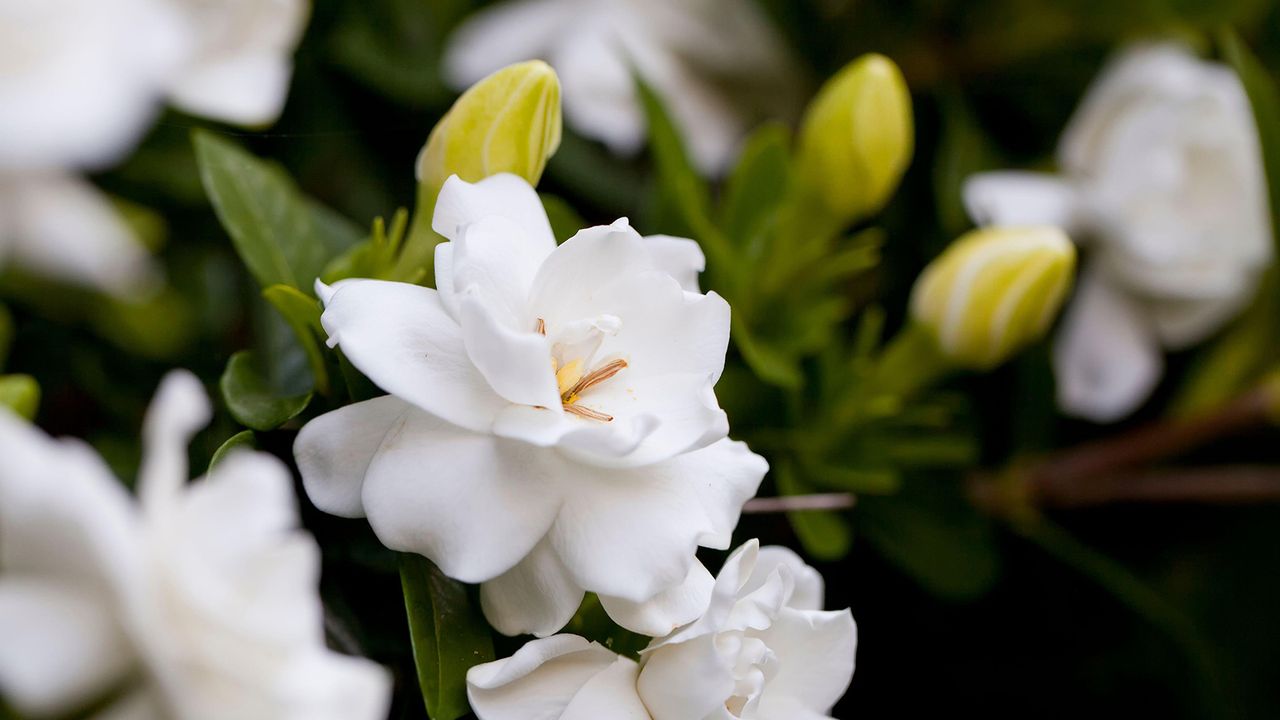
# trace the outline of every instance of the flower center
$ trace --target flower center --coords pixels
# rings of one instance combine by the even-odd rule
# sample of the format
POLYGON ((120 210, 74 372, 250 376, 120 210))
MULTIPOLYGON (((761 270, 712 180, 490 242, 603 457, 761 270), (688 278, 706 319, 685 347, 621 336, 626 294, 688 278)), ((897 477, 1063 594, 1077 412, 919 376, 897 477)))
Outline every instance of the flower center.
MULTIPOLYGON (((597 350, 605 333, 615 333, 621 324, 614 316, 603 316, 584 325, 576 324, 560 333, 562 340, 554 344, 551 361, 564 410, 579 417, 604 422, 613 421, 611 415, 577 404, 580 397, 585 391, 610 379, 629 365, 625 359, 613 359, 589 371, 585 370, 597 350)), ((537 318, 536 331, 546 336, 546 324, 542 318, 537 318)))

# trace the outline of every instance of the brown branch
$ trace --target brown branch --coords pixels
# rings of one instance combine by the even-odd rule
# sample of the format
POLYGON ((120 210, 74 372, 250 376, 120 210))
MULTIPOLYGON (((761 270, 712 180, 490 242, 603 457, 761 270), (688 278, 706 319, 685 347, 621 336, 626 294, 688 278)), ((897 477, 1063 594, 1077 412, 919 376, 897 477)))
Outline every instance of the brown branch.
POLYGON ((1114 437, 1086 444, 1050 455, 1028 471, 1032 483, 1040 492, 1055 493, 1070 492, 1070 486, 1093 481, 1100 476, 1115 474, 1123 470, 1180 455, 1221 438, 1269 425, 1276 401, 1274 388, 1270 384, 1259 387, 1207 414, 1199 417, 1158 421, 1114 437))
POLYGON ((849 493, 827 493, 776 497, 760 497, 749 500, 744 506, 742 512, 752 514, 820 510, 837 510, 853 508, 856 503, 856 497, 849 493))
POLYGON ((1011 499, 1016 497, 1033 507, 1071 509, 1119 503, 1151 503, 1158 504, 1183 503, 1233 505, 1263 503, 1280 501, 1280 468, 1266 466, 1236 465, 1149 470, 1117 475, 1101 475, 1067 485, 1046 486, 1025 484, 1019 488, 1011 488, 997 480, 978 480, 970 484, 971 496, 980 507, 998 512, 1011 510, 1011 499))

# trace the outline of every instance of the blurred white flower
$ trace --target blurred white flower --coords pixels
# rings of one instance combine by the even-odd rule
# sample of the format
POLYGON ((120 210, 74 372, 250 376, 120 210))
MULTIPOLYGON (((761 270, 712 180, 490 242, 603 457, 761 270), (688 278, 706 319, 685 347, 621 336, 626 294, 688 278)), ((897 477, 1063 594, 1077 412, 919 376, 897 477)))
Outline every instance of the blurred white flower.
POLYGON ((717 578, 712 599, 697 620, 650 644, 639 664, 573 635, 561 635, 528 643, 512 657, 472 668, 467 675, 469 700, 480 720, 524 720, 531 717, 559 720, 606 718, 610 720, 792 720, 825 718, 848 687, 854 671, 857 629, 849 610, 822 611, 823 582, 819 574, 787 548, 760 547, 754 539, 733 552, 717 578))
POLYGON ((10 262, 31 272, 124 297, 141 297, 153 288, 159 274, 148 253, 106 197, 75 174, 110 167, 133 149, 169 95, 184 110, 238 124, 263 125, 278 116, 287 89, 292 52, 307 16, 304 0, 18 0, 0 0, 0 266, 10 262))
POLYGON ((454 32, 445 56, 445 76, 455 87, 464 88, 506 65, 534 58, 547 60, 561 76, 566 117, 582 134, 601 140, 616 152, 631 153, 643 146, 646 122, 633 83, 636 72, 663 97, 699 168, 710 173, 725 171, 740 140, 763 111, 787 113, 798 105, 802 84, 786 45, 754 0, 513 0, 480 12, 454 32))
POLYGON ((194 376, 179 371, 163 381, 144 426, 145 455, 135 504, 94 451, 77 441, 51 439, 10 414, 0 411, 0 605, 0 694, 26 717, 61 716, 111 697, 94 717, 293 720, 384 718, 388 704, 389 676, 370 661, 333 653, 325 647, 321 604, 318 596, 319 550, 312 538, 299 530, 288 469, 268 455, 246 451, 230 456, 206 478, 187 485, 186 441, 209 417, 208 401, 194 376))
POLYGON ((1272 261, 1272 237, 1259 143, 1249 101, 1234 71, 1223 65, 1198 59, 1180 45, 1134 45, 1113 60, 1096 81, 1063 135, 1058 153, 1062 176, 1006 172, 979 175, 966 182, 965 200, 972 217, 981 224, 1055 224, 1092 244, 1077 299, 1068 310, 1054 352, 1060 404, 1066 411, 1098 421, 1116 420, 1132 411, 1147 397, 1162 372, 1161 347, 1178 349, 1200 341, 1218 329, 1252 298, 1261 272, 1272 261))
POLYGON ((245 126, 260 126, 275 121, 283 108, 292 72, 292 56, 310 12, 307 0, 167 0, 182 15, 191 32, 192 43, 184 62, 179 65, 167 86, 173 104, 190 113, 245 126))
POLYGON ((641 237, 623 221, 583 230, 558 248, 536 191, 516 175, 496 175, 473 185, 450 177, 439 196, 433 227, 451 241, 436 247, 436 290, 403 283, 353 279, 317 289, 326 304, 323 326, 352 363, 390 395, 346 407, 315 419, 300 432, 294 450, 308 495, 320 509, 345 517, 366 517, 388 548, 422 553, 459 581, 484 583, 481 594, 487 619, 502 633, 554 634, 572 617, 586 590, 600 594, 607 612, 622 625, 647 634, 662 634, 694 617, 710 589, 711 577, 693 558, 697 545, 726 549, 743 503, 754 494, 768 466, 742 444, 725 439, 729 427, 712 389, 722 372, 729 334, 729 307, 719 295, 694 293, 675 278, 693 279, 704 260, 692 240, 641 237))

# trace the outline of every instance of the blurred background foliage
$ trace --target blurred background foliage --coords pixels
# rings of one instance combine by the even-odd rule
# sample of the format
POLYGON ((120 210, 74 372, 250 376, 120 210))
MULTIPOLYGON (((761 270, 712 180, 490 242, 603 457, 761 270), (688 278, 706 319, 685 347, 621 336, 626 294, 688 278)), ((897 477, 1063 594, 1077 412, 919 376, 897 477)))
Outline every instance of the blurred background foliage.
MULTIPOLYGON (((1157 397, 1122 428, 1066 420, 1055 412, 1047 349, 1039 344, 988 374, 953 374, 937 387, 885 399, 883 369, 912 359, 911 350, 884 343, 903 325, 910 286, 924 264, 969 226, 958 192, 963 177, 982 169, 1050 166, 1059 132, 1108 53, 1125 40, 1172 34, 1217 55, 1219 30, 1232 26, 1273 77, 1280 68, 1280 4, 1257 0, 762 0, 808 71, 810 90, 864 52, 881 52, 898 63, 912 92, 916 150, 901 186, 885 208, 804 249, 831 274, 745 262, 760 206, 784 196, 790 127, 767 126, 751 138, 740 173, 707 185, 683 163, 679 139, 664 123, 661 98, 648 97, 651 147, 638 158, 620 159, 568 129, 541 182, 557 230, 628 216, 643 233, 685 233, 702 241, 710 263, 703 285, 722 291, 735 305, 735 347, 718 391, 734 431, 773 461, 762 495, 840 490, 857 493, 853 510, 745 516, 737 536, 802 547, 828 579, 828 607, 852 606, 860 627, 859 669, 837 717, 909 716, 981 710, 986 716, 1052 718, 1139 712, 1171 718, 1269 718, 1280 709, 1280 510, 1272 506, 1119 503, 1041 513, 984 513, 966 494, 967 480, 1162 417, 1217 349, 1215 343, 1174 356, 1157 397), (689 186, 704 207, 689 209, 689 186)), ((298 418, 376 391, 358 384, 340 360, 306 344, 311 290, 242 262, 210 202, 236 203, 217 192, 216 162, 197 163, 197 151, 249 162, 285 236, 311 238, 332 251, 325 257, 292 256, 317 275, 331 256, 365 238, 378 216, 384 241, 404 229, 396 210, 415 205, 414 160, 429 131, 456 96, 439 78, 440 51, 450 30, 480 3, 463 0, 316 0, 283 119, 263 133, 242 132, 169 112, 127 163, 95 180, 125 203, 132 221, 159 248, 173 288, 144 306, 132 307, 24 278, 7 277, 0 342, 13 330, 4 371, 35 376, 43 393, 36 420, 52 433, 86 437, 124 477, 133 477, 140 453, 135 441, 145 405, 166 368, 190 367, 224 400, 214 421, 193 446, 195 468, 247 424, 261 432, 236 437, 287 457, 298 418)), ((395 555, 379 546, 365 524, 321 515, 303 501, 304 521, 322 539, 331 639, 395 667, 400 681, 393 717, 422 718, 395 555)), ((1275 284, 1225 337, 1247 359, 1215 361, 1258 369, 1274 361, 1275 284)), ((1199 448, 1181 463, 1275 463, 1276 432, 1262 428, 1199 448)), ((591 635, 590 606, 572 628, 591 635)), ((499 657, 519 645, 497 637, 499 657)))

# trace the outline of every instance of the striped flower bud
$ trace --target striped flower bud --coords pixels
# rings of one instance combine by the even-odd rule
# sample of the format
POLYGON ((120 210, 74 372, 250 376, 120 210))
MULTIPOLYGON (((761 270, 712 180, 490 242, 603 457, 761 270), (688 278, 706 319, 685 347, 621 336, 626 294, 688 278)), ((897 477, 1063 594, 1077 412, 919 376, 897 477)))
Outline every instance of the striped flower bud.
POLYGON ((419 182, 438 191, 448 177, 455 174, 465 181, 474 182, 499 173, 514 173, 536 186, 548 160, 559 146, 562 124, 559 80, 552 68, 542 61, 534 60, 511 65, 488 76, 466 91, 434 128, 418 158, 416 170, 419 182))
POLYGON ((879 54, 867 54, 850 63, 823 86, 807 110, 799 134, 797 165, 798 176, 833 216, 847 222, 877 211, 888 201, 905 171, 913 152, 913 120, 910 94, 900 70, 891 60, 879 54))
POLYGON ((1015 351, 1043 336, 1061 305, 1073 277, 1076 256, 1074 246, 1061 229, 1047 226, 993 227, 971 231, 957 240, 927 267, 914 286, 910 309, 915 320, 934 335, 943 354, 957 365, 978 369, 992 368, 1010 357, 1015 351))

